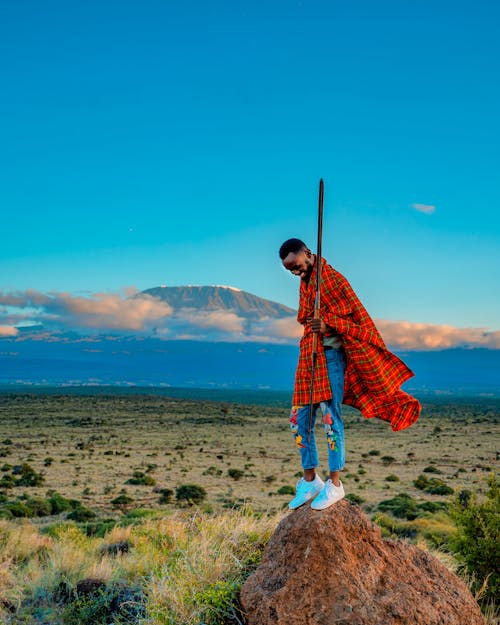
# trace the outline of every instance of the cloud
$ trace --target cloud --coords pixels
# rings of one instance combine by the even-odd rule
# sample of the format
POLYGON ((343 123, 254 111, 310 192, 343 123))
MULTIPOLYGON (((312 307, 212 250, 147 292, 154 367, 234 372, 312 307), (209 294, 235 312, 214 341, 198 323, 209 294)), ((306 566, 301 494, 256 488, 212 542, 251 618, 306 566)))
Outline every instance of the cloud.
MULTIPOLYGON (((113 340, 120 334, 133 332, 136 339, 152 336, 167 340, 184 340, 297 344, 303 330, 294 317, 249 319, 229 310, 200 310, 192 308, 173 309, 170 305, 157 298, 139 293, 131 286, 125 291, 110 293, 91 293, 84 296, 61 292, 42 293, 34 290, 21 291, 10 293, 0 292, 0 337, 13 337, 16 341, 31 340, 52 342, 71 341, 113 340), (30 333, 26 327, 29 322, 43 325, 30 333), (25 326, 21 332, 17 325, 25 326)), ((378 319, 376 324, 387 344, 393 349, 406 350, 436 350, 462 346, 500 349, 500 332, 482 328, 461 328, 449 325, 378 319)))
POLYGON ((496 349, 500 348, 500 331, 494 331, 483 328, 459 328, 451 325, 422 323, 415 323, 404 321, 391 321, 379 319, 375 322, 384 339, 391 347, 412 350, 424 350, 443 349, 462 346, 473 347, 483 347, 496 349))
POLYGON ((0 337, 8 337, 15 336, 18 334, 18 330, 16 327, 7 325, 0 325, 0 337))
POLYGON ((97 293, 86 296, 82 296, 64 292, 51 292, 46 294, 33 290, 27 290, 23 292, 0 293, 0 303, 9 308, 28 309, 28 311, 13 313, 4 309, 1 315, 1 319, 16 317, 25 320, 29 319, 41 323, 48 328, 55 327, 109 329, 140 331, 146 329, 159 320, 172 314, 172 307, 167 303, 147 295, 142 295, 129 298, 121 293, 97 293))
POLYGON ((417 211, 426 214, 431 214, 435 212, 436 208, 434 205, 430 205, 418 203, 413 203, 410 207, 417 211))

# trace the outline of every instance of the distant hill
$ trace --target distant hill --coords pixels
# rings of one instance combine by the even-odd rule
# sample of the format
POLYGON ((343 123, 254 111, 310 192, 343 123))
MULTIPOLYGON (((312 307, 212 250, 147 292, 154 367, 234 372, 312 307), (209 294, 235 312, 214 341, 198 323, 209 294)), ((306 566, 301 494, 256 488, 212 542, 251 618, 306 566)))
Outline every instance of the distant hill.
POLYGON ((282 318, 297 314, 294 310, 279 303, 259 297, 245 291, 229 286, 203 286, 189 285, 187 286, 159 286, 142 291, 139 295, 149 295, 168 303, 175 310, 187 308, 206 311, 223 310, 234 312, 239 316, 249 319, 256 319, 266 317, 282 318))
MULTIPOLYGON (((20 328, 18 337, 0 337, 0 385, 74 385, 163 386, 220 389, 264 389, 288 391, 292 388, 298 353, 298 340, 290 333, 279 332, 295 325, 296 310, 230 286, 159 286, 145 290, 135 296, 147 295, 167 303, 173 310, 158 319, 157 325, 138 332, 109 330, 90 332, 88 328, 44 328, 40 325, 20 328)), ((500 350, 455 348, 435 351, 395 351, 416 374, 405 386, 406 390, 434 394, 446 393, 500 395, 500 350)))
MULTIPOLYGON (((63 341, 18 340, 6 337, 0 341, 0 385, 44 385, 48 386, 81 385, 153 386, 222 389, 262 389, 291 391, 298 354, 298 345, 282 345, 251 342, 240 343, 189 341, 168 341, 155 338, 104 336, 98 340, 94 337, 63 341)), ((500 396, 500 350, 458 348, 438 351, 405 352, 397 354, 414 370, 415 376, 405 384, 405 389, 419 394, 444 395, 451 394, 500 396)))

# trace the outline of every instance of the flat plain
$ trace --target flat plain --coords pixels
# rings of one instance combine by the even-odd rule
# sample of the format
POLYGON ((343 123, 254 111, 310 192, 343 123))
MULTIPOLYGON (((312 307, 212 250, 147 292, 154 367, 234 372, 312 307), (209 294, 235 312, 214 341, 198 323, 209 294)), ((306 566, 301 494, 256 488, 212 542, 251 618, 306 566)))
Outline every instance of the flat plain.
MULTIPOLYGON (((184 484, 198 484, 206 490, 205 509, 219 510, 248 504, 256 511, 274 513, 284 507, 300 474, 299 454, 288 426, 288 409, 283 405, 250 405, 231 402, 173 398, 156 395, 77 395, 76 394, 0 393, 0 456, 3 474, 11 473, 13 467, 26 463, 43 476, 43 483, 36 486, 19 486, 4 492, 10 497, 24 495, 45 497, 50 489, 66 497, 77 499, 100 515, 115 516, 119 513, 112 501, 121 493, 131 498, 129 508, 174 508, 179 505, 173 496, 170 503, 160 503, 160 489, 175 490, 184 484), (135 475, 147 476, 144 484, 127 483, 135 475)), ((445 398, 423 400, 422 415, 417 423, 406 430, 394 434, 387 423, 365 419, 355 410, 344 407, 344 421, 346 429, 347 463, 342 477, 347 493, 356 497, 367 511, 374 510, 378 502, 406 492, 421 501, 440 501, 442 495, 425 493, 413 484, 421 474, 438 480, 455 490, 466 489, 481 493, 487 489, 486 476, 497 469, 500 414, 500 398, 445 398)), ((322 466, 319 473, 326 471, 326 443, 319 423, 317 437, 322 466)))

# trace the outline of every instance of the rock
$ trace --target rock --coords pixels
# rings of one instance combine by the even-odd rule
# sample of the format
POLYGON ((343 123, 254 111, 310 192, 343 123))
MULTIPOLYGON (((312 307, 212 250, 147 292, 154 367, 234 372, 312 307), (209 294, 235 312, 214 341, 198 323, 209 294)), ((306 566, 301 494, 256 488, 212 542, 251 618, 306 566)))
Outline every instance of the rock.
POLYGON ((261 566, 245 581, 240 594, 240 600, 248 625, 485 625, 480 610, 465 584, 428 553, 402 541, 383 540, 379 528, 370 521, 356 504, 344 500, 319 513, 305 505, 282 520, 265 549, 261 566))

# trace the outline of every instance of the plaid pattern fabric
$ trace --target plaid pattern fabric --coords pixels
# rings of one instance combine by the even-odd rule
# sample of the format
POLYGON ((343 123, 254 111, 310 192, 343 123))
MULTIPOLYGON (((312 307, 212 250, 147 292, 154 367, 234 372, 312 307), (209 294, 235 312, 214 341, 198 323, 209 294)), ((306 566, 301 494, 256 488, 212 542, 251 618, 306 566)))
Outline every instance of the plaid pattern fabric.
MULTIPOLYGON (((387 349, 375 325, 345 277, 335 270, 322 259, 322 270, 320 318, 337 333, 341 335, 347 358, 343 403, 359 409, 365 418, 376 417, 390 422, 392 429, 396 431, 408 427, 418 419, 421 408, 419 401, 400 389, 401 385, 415 374, 401 360, 387 349)), ((314 309, 317 267, 316 263, 308 282, 301 280, 299 307, 297 319, 305 328, 300 344, 300 352, 295 381, 293 404, 297 406, 309 404, 310 395, 313 334, 306 321, 314 316, 314 309)), ((332 397, 325 356, 321 341, 318 339, 318 352, 314 378, 313 402, 318 403, 332 397)))

